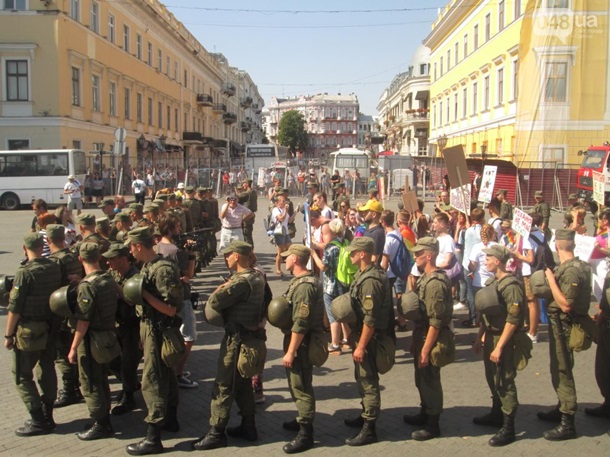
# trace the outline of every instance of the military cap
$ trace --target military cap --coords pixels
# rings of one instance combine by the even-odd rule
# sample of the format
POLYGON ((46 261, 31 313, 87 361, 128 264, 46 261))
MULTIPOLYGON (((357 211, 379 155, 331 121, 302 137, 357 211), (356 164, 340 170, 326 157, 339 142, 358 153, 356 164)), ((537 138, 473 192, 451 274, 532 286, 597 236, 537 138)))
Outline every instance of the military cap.
POLYGON ((484 247, 483 251, 486 255, 494 257, 500 261, 501 263, 506 264, 511 257, 511 252, 504 246, 497 244, 485 249, 484 247))
POLYGON ((313 182, 308 182, 308 183, 307 187, 310 188, 315 188, 313 187, 317 188, 319 187, 317 183, 313 182))
POLYGON ((124 222, 128 222, 130 219, 130 217, 129 213, 125 212, 120 212, 116 214, 114 220, 117 221, 124 222))
POLYGON ((176 196, 176 200, 177 202, 181 202, 183 201, 183 197, 181 194, 180 196, 176 196))
POLYGON ((247 184, 251 186, 253 184, 253 180, 251 179, 246 179, 242 181, 242 184, 247 184))
POLYGON ((150 203, 150 204, 146 206, 144 211, 147 212, 158 212, 160 207, 159 206, 158 204, 154 203, 150 203))
POLYGON ((578 198, 577 194, 571 193, 573 194, 569 194, 568 199, 572 199, 574 200, 578 199, 578 198))
POLYGON ((185 187, 185 192, 189 194, 194 192, 195 191, 195 187, 191 185, 185 187))
POLYGON ((281 257, 287 257, 290 255, 295 255, 305 262, 309 261, 310 254, 310 250, 305 246, 301 244, 291 244, 289 248, 285 251, 281 253, 281 257))
POLYGON ((345 183, 338 183, 333 186, 333 189, 345 188, 345 183))
POLYGON ((126 245, 133 243, 140 243, 148 241, 153 239, 153 235, 149 227, 140 227, 130 231, 127 235, 127 238, 125 242, 126 245))
POLYGON ((235 252, 241 255, 250 255, 252 252, 252 245, 243 241, 232 241, 222 252, 222 254, 229 254, 235 252))
POLYGON ((557 229, 555 232, 555 240, 558 241, 574 241, 576 232, 574 230, 568 229, 557 229))
POLYGON ((157 205, 159 209, 163 208, 164 209, 166 205, 166 201, 161 199, 154 199, 152 203, 157 205))
POLYGON ((543 192, 540 190, 536 191, 535 192, 535 197, 541 197, 539 198, 543 197, 543 192))
POLYGON ((25 236, 23 242, 24 246, 28 249, 36 249, 42 247, 44 244, 44 239, 42 234, 36 233, 32 233, 25 236))
POLYGON ((512 221, 507 219, 504 219, 501 223, 501 227, 504 228, 511 228, 512 226, 512 221))
POLYGON ((283 194, 289 194, 289 189, 285 188, 281 188, 280 193, 283 194))
POLYGON ((106 217, 96 218, 96 226, 105 227, 109 227, 110 223, 109 219, 106 217))
POLYGON ((160 229, 158 225, 155 225, 152 233, 153 237, 161 237, 162 235, 160 231, 160 229))
POLYGON ((203 187, 198 187, 196 190, 197 193, 203 193, 207 190, 203 187))
POLYGON ((122 243, 116 242, 111 244, 108 250, 101 255, 107 259, 115 258, 121 256, 128 256, 130 252, 129 248, 122 243))
POLYGON ((65 226, 58 224, 49 224, 46 228, 46 232, 48 239, 55 240, 61 240, 65 239, 65 226))
POLYGON ((143 205, 140 203, 131 203, 128 207, 129 210, 131 211, 142 212, 143 210, 143 205))
POLYGON ((350 252, 359 251, 363 251, 372 254, 374 253, 374 249, 375 247, 373 238, 363 236, 363 237, 354 238, 349 246, 346 247, 346 251, 350 252))
POLYGON ((176 200, 176 195, 174 193, 167 195, 167 200, 176 200))
POLYGON ((371 211, 380 213, 384 211, 383 205, 379 202, 375 200, 371 199, 365 205, 358 208, 358 211, 364 212, 367 211, 371 211))
POLYGON ((507 195, 507 190, 505 189, 499 189, 496 193, 496 195, 500 195, 501 194, 505 196, 507 195))
POLYGON ((99 259, 100 253, 100 249, 97 243, 84 242, 80 245, 79 250, 79 256, 84 260, 94 261, 99 259))
POLYGON ((214 191, 213 187, 206 187, 205 189, 204 187, 204 192, 206 192, 213 193, 214 191))
POLYGON ((114 206, 115 204, 113 199, 111 198, 106 198, 108 199, 104 199, 100 205, 98 205, 98 208, 102 208, 106 206, 110 205, 114 206))
POLYGON ((282 191, 282 187, 280 186, 276 186, 274 189, 274 191, 279 193, 280 192, 282 191))
POLYGON ((159 199, 165 201, 169 198, 169 194, 158 194, 156 197, 156 199, 159 199))
POLYGON ((82 213, 82 214, 78 216, 76 221, 78 225, 89 226, 94 226, 96 223, 96 219, 94 215, 90 213, 82 213))
POLYGON ((438 253, 439 249, 439 245, 438 240, 432 237, 424 237, 419 239, 416 245, 412 248, 412 252, 429 251, 438 253))

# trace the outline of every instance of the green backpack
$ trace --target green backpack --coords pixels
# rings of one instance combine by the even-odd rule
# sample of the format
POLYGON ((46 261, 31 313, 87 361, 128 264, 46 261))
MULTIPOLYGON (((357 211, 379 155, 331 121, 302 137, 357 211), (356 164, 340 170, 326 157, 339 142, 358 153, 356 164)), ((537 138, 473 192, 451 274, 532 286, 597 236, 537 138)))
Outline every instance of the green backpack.
POLYGON ((339 254, 337 269, 335 273, 335 277, 343 286, 348 287, 353 281, 355 275, 359 268, 353 264, 350 258, 350 253, 345 249, 350 244, 348 240, 339 241, 337 238, 329 243, 338 247, 340 251, 339 254))

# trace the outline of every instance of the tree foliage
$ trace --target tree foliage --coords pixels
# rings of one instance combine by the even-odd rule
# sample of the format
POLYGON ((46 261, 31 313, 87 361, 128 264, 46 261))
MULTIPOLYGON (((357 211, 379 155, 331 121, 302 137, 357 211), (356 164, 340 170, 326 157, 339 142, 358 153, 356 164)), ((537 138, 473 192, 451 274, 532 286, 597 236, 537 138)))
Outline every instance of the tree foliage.
POLYGON ((305 120, 302 114, 295 110, 291 110, 284 113, 280 121, 279 127, 278 138, 280 145, 288 147, 293 157, 294 157, 297 150, 304 151, 308 146, 308 135, 305 128, 305 120))

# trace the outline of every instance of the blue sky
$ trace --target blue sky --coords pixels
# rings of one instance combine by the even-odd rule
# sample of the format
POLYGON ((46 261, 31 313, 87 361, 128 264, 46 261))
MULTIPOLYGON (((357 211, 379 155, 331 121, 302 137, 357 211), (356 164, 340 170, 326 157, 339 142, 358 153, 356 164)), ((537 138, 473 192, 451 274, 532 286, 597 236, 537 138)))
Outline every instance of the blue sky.
POLYGON ((326 1, 234 0, 230 1, 188 0, 162 0, 172 12, 210 52, 222 52, 231 64, 249 72, 267 103, 274 96, 293 96, 325 92, 329 93, 356 94, 360 102, 361 112, 377 115, 376 107, 382 92, 396 74, 407 69, 415 50, 429 33, 432 21, 437 17, 437 8, 445 6, 448 0, 358 0, 326 1), (298 11, 342 11, 339 13, 294 13, 298 11), (240 12, 235 9, 264 10, 268 12, 240 12), (364 13, 347 13, 346 10, 369 10, 364 13), (291 13, 269 12, 267 10, 291 10, 291 13), (382 10, 410 9, 410 11, 377 11, 382 10), (233 11, 216 11, 221 8, 233 11))

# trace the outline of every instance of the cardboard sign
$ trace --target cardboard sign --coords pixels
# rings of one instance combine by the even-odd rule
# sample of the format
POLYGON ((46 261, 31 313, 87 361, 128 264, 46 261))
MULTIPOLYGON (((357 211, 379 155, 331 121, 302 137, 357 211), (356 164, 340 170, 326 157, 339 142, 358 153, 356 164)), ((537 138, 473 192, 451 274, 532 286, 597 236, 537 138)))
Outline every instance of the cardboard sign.
POLYGON ((595 172, 597 171, 592 171, 593 185, 593 200, 599 204, 604 206, 604 200, 605 178, 603 173, 595 172))
POLYGON ((524 238, 528 238, 531 230, 532 222, 532 218, 526 213, 518 208, 514 208, 514 211, 512 225, 512 230, 520 235, 524 238))
POLYGON ((490 203, 494 195, 494 188, 497 171, 497 166, 492 166, 486 165, 484 168, 483 175, 481 181, 481 187, 479 191, 478 198, 478 202, 490 203))
POLYGON ((377 179, 377 181, 378 195, 381 200, 384 200, 386 198, 385 193, 385 178, 382 176, 377 179))
POLYGON ((462 144, 445 149, 443 152, 448 175, 451 188, 457 188, 470 183, 467 165, 462 144))
POLYGON ((469 216, 470 212, 471 196, 472 189, 472 185, 469 183, 461 187, 452 188, 450 192, 450 205, 459 211, 464 213, 469 216))
POLYGON ((415 212, 419 210, 416 193, 415 191, 403 191, 402 195, 402 199, 405 209, 413 214, 415 212))

